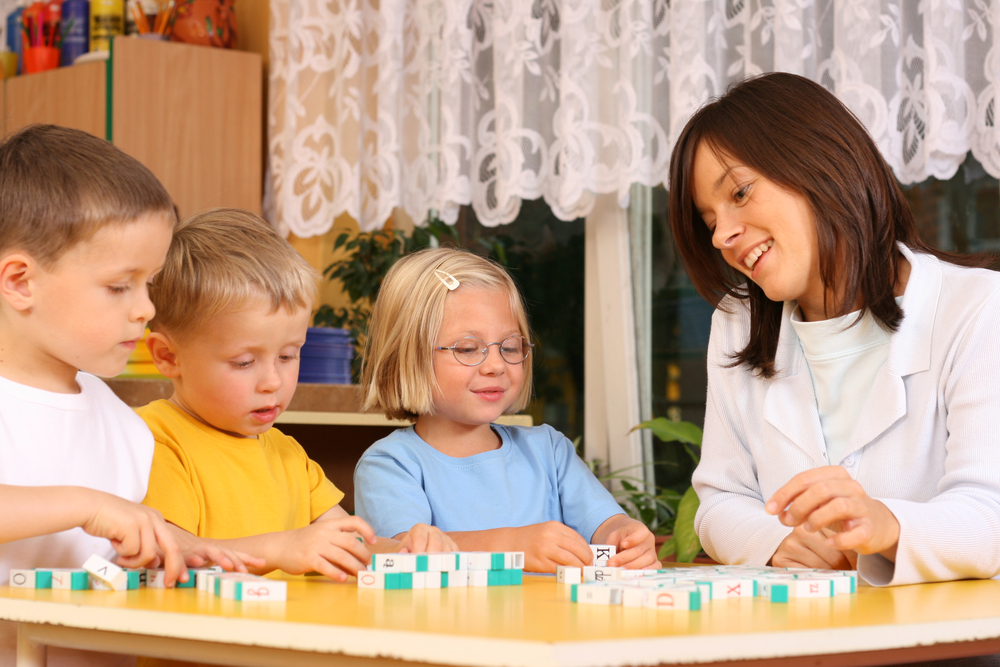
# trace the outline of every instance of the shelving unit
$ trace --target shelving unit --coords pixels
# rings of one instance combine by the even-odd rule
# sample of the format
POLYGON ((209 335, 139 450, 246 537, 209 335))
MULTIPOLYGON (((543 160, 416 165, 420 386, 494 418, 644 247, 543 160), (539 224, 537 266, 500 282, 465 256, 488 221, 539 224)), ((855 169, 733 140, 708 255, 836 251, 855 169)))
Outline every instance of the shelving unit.
POLYGON ((109 140, 145 165, 161 180, 184 216, 215 206, 239 207, 260 214, 262 187, 262 71, 260 54, 126 37, 115 38, 109 59, 4 80, 0 97, 0 133, 5 135, 31 123, 52 123, 80 129, 109 140))

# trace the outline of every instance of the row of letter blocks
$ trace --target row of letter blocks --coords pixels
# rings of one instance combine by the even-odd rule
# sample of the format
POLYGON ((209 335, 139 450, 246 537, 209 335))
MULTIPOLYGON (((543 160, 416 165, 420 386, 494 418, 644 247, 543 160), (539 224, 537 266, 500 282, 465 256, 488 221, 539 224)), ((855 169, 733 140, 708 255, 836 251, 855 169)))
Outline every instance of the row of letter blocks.
MULTIPOLYGON (((10 586, 20 588, 85 590, 90 589, 122 591, 137 589, 144 586, 151 588, 165 588, 165 571, 161 569, 124 569, 94 554, 87 560, 82 569, 52 569, 12 570, 10 576, 10 586)), ((287 599, 287 583, 247 574, 223 572, 221 567, 214 567, 190 569, 188 582, 176 582, 175 586, 180 589, 187 588, 211 592, 222 598, 243 601, 259 600, 280 601, 287 599)))
POLYGON ((363 571, 358 573, 358 587, 374 589, 430 589, 522 585, 522 569, 506 569, 437 571, 397 572, 383 570, 363 571))
POLYGON ((444 553, 410 554, 389 553, 385 554, 374 554, 369 569, 375 572, 409 573, 430 572, 483 571, 524 570, 524 552, 446 552, 444 553))
POLYGON ((853 571, 815 570, 796 568, 758 568, 739 566, 698 567, 657 570, 627 570, 620 568, 577 568, 557 568, 557 581, 564 583, 578 582, 582 574, 583 583, 573 583, 571 600, 582 604, 613 605, 694 611, 713 600, 735 597, 761 597, 773 603, 786 603, 793 598, 829 598, 838 595, 856 593, 857 573, 853 571))

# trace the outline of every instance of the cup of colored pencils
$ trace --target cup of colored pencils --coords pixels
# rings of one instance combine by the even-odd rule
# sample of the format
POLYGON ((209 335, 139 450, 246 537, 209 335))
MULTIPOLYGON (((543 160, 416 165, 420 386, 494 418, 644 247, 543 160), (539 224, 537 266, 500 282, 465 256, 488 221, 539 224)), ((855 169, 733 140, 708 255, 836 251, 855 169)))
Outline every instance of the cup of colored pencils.
POLYGON ((58 16, 47 16, 48 8, 40 3, 36 3, 29 8, 33 11, 25 11, 20 25, 22 32, 22 49, 23 65, 25 73, 34 73, 57 68, 59 65, 61 44, 63 36, 58 16))
POLYGON ((131 12, 140 36, 155 39, 169 39, 175 18, 175 1, 171 0, 160 4, 151 27, 149 19, 143 11, 139 0, 127 0, 128 10, 131 12))

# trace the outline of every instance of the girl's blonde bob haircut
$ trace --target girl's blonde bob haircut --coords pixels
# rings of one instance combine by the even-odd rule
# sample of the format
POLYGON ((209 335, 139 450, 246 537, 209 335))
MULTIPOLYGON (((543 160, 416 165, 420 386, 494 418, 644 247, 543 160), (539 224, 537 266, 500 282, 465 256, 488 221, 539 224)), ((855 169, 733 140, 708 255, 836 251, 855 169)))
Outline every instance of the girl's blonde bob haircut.
MULTIPOLYGON (((525 308, 516 285, 508 273, 496 263, 467 251, 451 248, 437 248, 423 250, 404 256, 393 265, 383 282, 371 315, 360 380, 364 397, 363 410, 381 411, 389 418, 415 421, 420 414, 434 414, 433 397, 437 384, 433 368, 434 355, 449 290, 435 272, 441 271, 454 277, 460 285, 455 291, 473 289, 502 292, 508 295, 511 311, 517 321, 521 335, 530 341, 530 332, 525 308)), ((532 358, 525 359, 524 378, 519 393, 507 412, 518 412, 525 408, 532 394, 532 358)))

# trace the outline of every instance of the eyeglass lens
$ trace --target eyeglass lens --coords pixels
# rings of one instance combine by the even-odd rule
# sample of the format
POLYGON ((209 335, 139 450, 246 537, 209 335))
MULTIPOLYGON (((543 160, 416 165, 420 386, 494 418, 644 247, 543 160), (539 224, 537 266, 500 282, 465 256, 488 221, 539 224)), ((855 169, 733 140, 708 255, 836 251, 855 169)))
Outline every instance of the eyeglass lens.
POLYGON ((515 364, 524 361, 530 351, 530 347, 522 336, 516 335, 509 337, 500 343, 487 344, 480 339, 473 337, 464 337, 455 344, 453 350, 455 358, 464 365, 477 365, 481 363, 487 358, 489 345, 498 345, 501 357, 508 363, 515 364))

